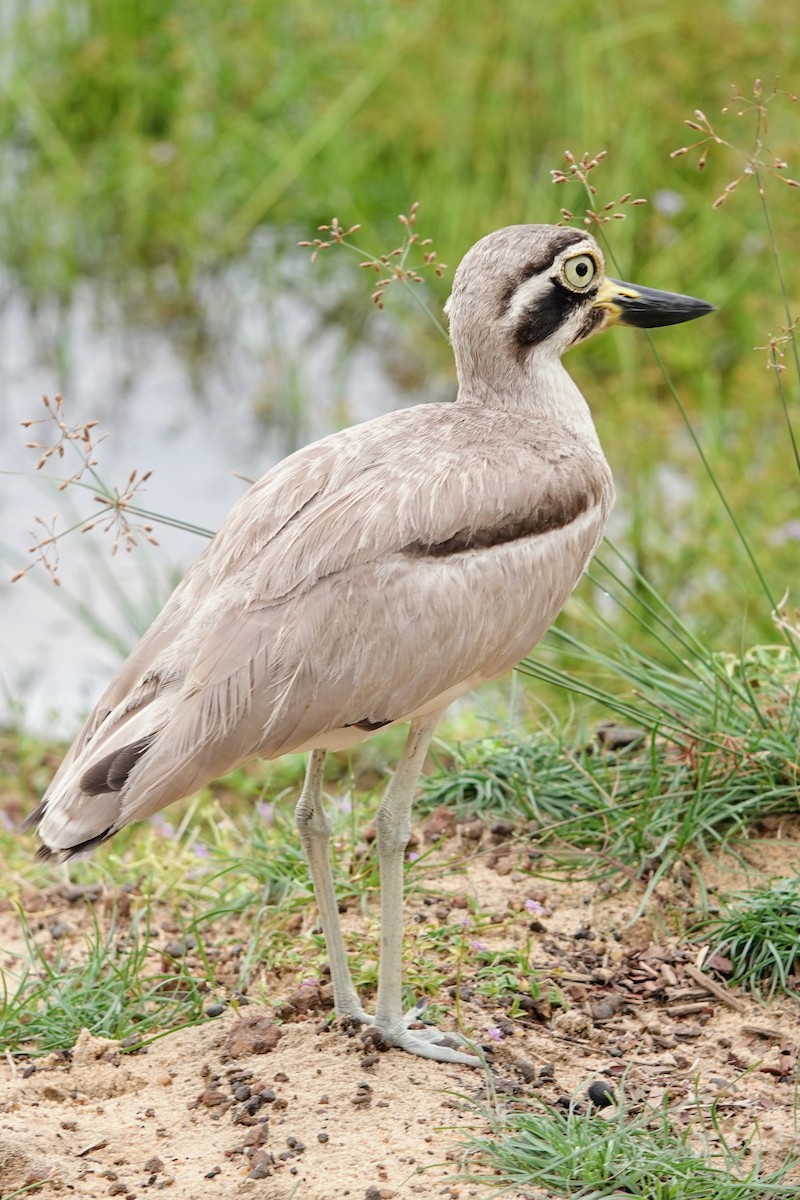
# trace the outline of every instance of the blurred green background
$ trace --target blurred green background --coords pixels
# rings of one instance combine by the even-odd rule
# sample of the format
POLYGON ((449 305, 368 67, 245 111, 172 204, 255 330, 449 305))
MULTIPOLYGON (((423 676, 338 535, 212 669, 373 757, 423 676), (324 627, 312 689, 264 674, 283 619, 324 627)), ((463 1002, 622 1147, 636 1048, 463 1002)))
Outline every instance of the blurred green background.
MULTIPOLYGON (((412 386, 428 378, 437 397, 453 377, 449 351, 413 306, 392 295, 386 316, 372 315, 367 281, 345 255, 330 253, 313 268, 296 244, 333 216, 364 225, 358 240, 374 252, 399 243, 398 214, 421 202, 419 225, 451 270, 424 285, 433 307, 445 301, 454 265, 474 240, 505 223, 558 220, 562 206, 581 216, 587 204, 577 186, 553 186, 550 171, 564 166, 564 151, 609 154, 593 175, 599 207, 629 192, 649 202, 604 227, 620 274, 641 283, 700 295, 720 306, 717 315, 689 327, 658 332, 657 343, 717 481, 730 501, 776 598, 795 584, 798 541, 798 474, 778 389, 761 346, 787 322, 775 262, 782 264, 792 304, 797 300, 800 192, 765 172, 766 208, 751 176, 720 209, 711 205, 754 152, 756 114, 750 105, 731 101, 733 84, 751 101, 754 81, 800 89, 797 0, 748 0, 537 4, 527 0, 362 0, 343 5, 324 0, 185 0, 19 0, 2 16, 0 238, 6 289, 67 313, 77 287, 91 280, 99 324, 105 317, 104 296, 121 306, 127 328, 156 326, 198 362, 211 353, 203 308, 218 286, 222 305, 235 263, 250 264, 249 308, 267 319, 276 289, 292 290, 350 345, 379 319, 386 347, 413 345, 412 386), (669 157, 697 137, 683 122, 701 108, 727 145, 715 145, 702 172, 696 154, 669 157)), ((621 497, 613 529, 640 570, 708 643, 727 650, 775 636, 766 601, 643 336, 620 330, 571 356, 569 365, 592 404, 621 497)), ((800 175, 800 105, 781 94, 770 100, 763 163, 786 159, 788 175, 800 175)), ((798 377, 789 370, 782 378, 796 414, 798 377)), ((314 405, 313 389, 285 403, 314 405)), ((281 395, 271 407, 280 421, 281 395)))

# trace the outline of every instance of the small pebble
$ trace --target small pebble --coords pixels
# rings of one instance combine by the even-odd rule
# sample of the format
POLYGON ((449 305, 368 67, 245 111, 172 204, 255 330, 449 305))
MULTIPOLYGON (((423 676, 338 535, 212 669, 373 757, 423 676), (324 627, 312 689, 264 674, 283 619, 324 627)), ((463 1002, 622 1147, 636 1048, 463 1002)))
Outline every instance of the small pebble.
POLYGON ((516 1059, 513 1065, 522 1077, 525 1083, 533 1083, 536 1078, 536 1069, 532 1064, 522 1059, 516 1059))
POLYGON ((217 1017, 223 1014, 225 1010, 224 1005, 216 1003, 218 1004, 213 1004, 206 1007, 205 1012, 206 1016, 210 1018, 217 1017))
POLYGON ((252 1055, 269 1054, 275 1047, 281 1036, 281 1030, 267 1014, 256 1014, 241 1017, 232 1028, 225 1042, 224 1053, 228 1058, 236 1059, 252 1055))
POLYGON ((589 1085, 587 1093, 590 1100, 594 1105, 601 1108, 609 1106, 615 1102, 615 1095, 613 1090, 609 1084, 600 1080, 596 1080, 589 1085))
POLYGON ((320 1132, 317 1136, 317 1141, 323 1144, 329 1142, 329 1134, 325 1132, 320 1132))
POLYGON ((351 1103, 355 1106, 366 1106, 370 1105, 373 1097, 373 1089, 369 1083, 363 1081, 358 1084, 355 1095, 351 1099, 351 1103))

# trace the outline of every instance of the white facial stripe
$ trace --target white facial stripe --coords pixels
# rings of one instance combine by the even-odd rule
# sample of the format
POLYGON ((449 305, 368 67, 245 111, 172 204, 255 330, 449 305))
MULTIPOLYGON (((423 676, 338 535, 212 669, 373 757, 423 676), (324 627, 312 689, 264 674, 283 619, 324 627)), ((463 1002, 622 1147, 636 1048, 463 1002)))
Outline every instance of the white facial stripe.
POLYGON ((520 318, 528 309, 539 305, 550 292, 552 285, 550 279, 551 271, 545 272, 547 273, 535 275, 520 285, 514 293, 505 315, 505 321, 512 326, 516 326, 520 318))

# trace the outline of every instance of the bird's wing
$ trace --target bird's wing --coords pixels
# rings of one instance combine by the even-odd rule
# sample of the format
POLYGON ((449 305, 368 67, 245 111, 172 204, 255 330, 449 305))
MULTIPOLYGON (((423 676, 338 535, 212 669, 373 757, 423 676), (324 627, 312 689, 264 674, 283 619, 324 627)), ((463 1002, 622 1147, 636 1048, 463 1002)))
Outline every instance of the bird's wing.
POLYGON ((602 531, 612 491, 602 454, 519 415, 437 404, 394 413, 317 442, 280 463, 245 494, 105 693, 42 803, 44 842, 61 847, 89 842, 166 804, 256 754, 271 756, 326 741, 327 735, 354 727, 353 742, 363 731, 413 714, 456 688, 503 673, 541 636, 574 586, 602 531))

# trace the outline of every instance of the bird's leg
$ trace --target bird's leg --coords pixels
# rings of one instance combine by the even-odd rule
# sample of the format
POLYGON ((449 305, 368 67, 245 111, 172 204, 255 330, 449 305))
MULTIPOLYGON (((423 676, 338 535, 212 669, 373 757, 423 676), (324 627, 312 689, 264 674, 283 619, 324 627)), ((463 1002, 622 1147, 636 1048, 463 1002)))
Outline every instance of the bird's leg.
MULTIPOLYGON (((408 1026, 419 1018, 426 1005, 418 1003, 405 1015, 402 1008, 402 957, 404 878, 404 854, 410 835, 412 802, 421 769, 428 750, 433 731, 441 713, 436 713, 411 723, 404 750, 377 814, 376 826, 381 888, 381 941, 379 978, 375 1025, 389 1043, 427 1058, 479 1066, 482 1060, 445 1044, 448 1034, 437 1029, 413 1030, 408 1026)), ((449 1035, 450 1040, 464 1042, 459 1036, 449 1035)))
POLYGON ((335 1009, 338 1015, 347 1016, 364 1023, 371 1023, 372 1019, 362 1008, 351 977, 341 929, 328 851, 331 829, 330 821, 323 807, 322 796, 325 750, 315 749, 310 753, 303 790, 295 810, 295 820, 309 868, 316 898, 330 963, 335 1009))

